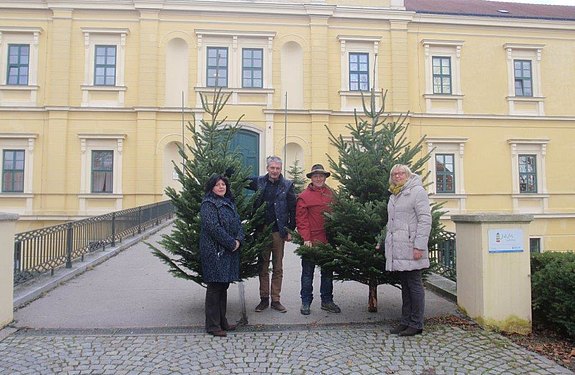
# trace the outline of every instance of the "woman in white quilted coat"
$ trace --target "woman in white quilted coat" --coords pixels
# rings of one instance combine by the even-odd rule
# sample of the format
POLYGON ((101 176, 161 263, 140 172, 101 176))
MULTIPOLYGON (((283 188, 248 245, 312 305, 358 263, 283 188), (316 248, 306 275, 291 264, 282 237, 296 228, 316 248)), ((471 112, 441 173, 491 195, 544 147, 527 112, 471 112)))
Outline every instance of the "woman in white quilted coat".
POLYGON ((392 194, 388 202, 388 219, 385 242, 386 270, 399 272, 402 290, 402 317, 399 325, 391 330, 391 334, 398 334, 402 336, 411 336, 423 333, 424 310, 425 298, 422 277, 422 270, 429 267, 428 247, 427 246, 432 224, 430 205, 428 195, 423 186, 421 178, 417 175, 412 173, 408 165, 396 164, 390 172, 390 190, 392 194))

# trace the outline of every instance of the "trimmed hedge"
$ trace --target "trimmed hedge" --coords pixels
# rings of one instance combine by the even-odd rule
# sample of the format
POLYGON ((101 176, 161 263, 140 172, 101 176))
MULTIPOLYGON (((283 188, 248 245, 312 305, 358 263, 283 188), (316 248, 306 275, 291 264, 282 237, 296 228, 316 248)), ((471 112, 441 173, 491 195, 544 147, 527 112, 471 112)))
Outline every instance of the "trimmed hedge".
POLYGON ((551 328, 564 336, 575 339, 575 253, 557 252, 547 252, 539 254, 533 254, 531 258, 532 294, 533 322, 551 328))

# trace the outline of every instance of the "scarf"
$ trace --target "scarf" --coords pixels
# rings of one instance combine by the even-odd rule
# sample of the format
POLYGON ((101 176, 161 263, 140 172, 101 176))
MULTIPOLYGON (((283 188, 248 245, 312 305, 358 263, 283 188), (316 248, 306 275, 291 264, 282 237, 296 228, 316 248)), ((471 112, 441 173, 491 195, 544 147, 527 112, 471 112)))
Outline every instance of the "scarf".
POLYGON ((397 185, 396 185, 392 183, 389 188, 388 190, 394 195, 398 195, 402 190, 405 184, 405 183, 397 185))

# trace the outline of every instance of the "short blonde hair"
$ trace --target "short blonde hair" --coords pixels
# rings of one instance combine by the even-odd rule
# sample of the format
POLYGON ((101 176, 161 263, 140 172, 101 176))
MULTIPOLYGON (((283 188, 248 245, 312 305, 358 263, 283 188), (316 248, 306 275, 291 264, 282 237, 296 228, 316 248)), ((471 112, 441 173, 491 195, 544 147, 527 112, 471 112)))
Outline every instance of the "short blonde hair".
POLYGON ((396 164, 391 168, 389 178, 389 184, 391 184, 393 183, 392 178, 393 172, 397 170, 402 170, 400 171, 405 172, 409 179, 413 174, 413 173, 409 167, 409 166, 402 164, 396 164))

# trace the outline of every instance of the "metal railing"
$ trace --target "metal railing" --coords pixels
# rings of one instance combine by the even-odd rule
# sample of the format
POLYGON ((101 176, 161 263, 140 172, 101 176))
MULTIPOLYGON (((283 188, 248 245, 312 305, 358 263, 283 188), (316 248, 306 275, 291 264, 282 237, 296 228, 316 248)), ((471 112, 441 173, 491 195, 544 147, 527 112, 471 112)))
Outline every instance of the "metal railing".
POLYGON ((99 249, 104 250, 108 245, 114 247, 116 243, 126 237, 136 235, 149 228, 157 225, 162 221, 170 218, 174 213, 174 207, 169 200, 133 208, 35 230, 15 234, 14 253, 14 285, 20 284, 40 274, 50 271, 53 276, 55 269, 64 266, 68 268, 72 268, 72 262, 80 258, 83 262, 84 255, 99 249))
POLYGON ((451 280, 456 281, 456 251, 455 240, 456 236, 455 233, 449 232, 445 232, 443 241, 438 244, 435 248, 430 248, 429 255, 431 266, 431 270, 451 280))

